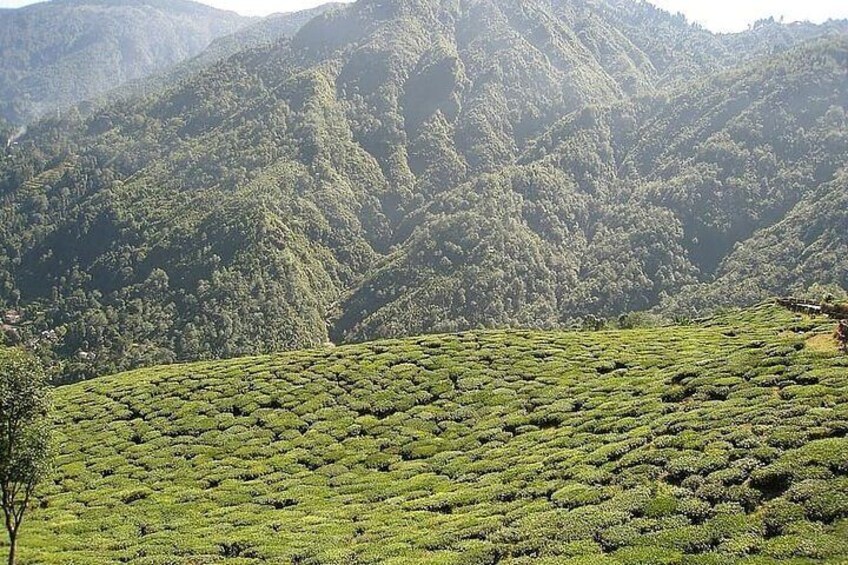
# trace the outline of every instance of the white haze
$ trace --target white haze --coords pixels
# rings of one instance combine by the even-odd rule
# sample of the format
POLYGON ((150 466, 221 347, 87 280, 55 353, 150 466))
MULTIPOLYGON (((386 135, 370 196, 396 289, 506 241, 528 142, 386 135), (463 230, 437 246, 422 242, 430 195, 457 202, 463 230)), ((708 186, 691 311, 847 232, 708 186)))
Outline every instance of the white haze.
POLYGON ((26 126, 22 126, 7 140, 6 147, 9 147, 18 140, 26 134, 27 130, 26 126))
MULTIPOLYGON (((783 18, 786 22, 799 21, 809 21, 820 23, 830 19, 848 18, 848 0, 650 0, 650 2, 674 13, 680 12, 686 15, 688 19, 716 32, 731 32, 742 31, 758 20, 770 17, 783 18)), ((322 4, 326 0, 201 0, 206 4, 245 15, 262 16, 273 13, 295 11, 310 8, 322 4)), ((0 7, 18 7, 33 3, 32 0, 0 0, 0 7)))

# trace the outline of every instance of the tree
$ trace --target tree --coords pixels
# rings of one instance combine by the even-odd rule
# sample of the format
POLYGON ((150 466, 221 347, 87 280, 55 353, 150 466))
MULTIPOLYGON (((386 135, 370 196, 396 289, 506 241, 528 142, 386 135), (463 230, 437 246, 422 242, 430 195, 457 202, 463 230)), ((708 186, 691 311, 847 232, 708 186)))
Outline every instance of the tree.
POLYGON ((17 539, 27 509, 33 497, 36 486, 47 473, 50 466, 50 437, 49 420, 50 403, 48 379, 39 361, 20 349, 0 350, 0 489, 2 493, 2 505, 10 543, 8 564, 14 565, 17 539))

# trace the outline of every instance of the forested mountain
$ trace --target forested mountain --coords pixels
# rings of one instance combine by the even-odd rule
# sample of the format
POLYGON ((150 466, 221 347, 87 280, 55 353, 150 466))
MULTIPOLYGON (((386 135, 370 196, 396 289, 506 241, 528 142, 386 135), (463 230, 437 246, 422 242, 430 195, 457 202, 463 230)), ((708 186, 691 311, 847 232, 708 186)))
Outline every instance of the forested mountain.
POLYGON ((315 17, 339 6, 335 3, 327 3, 314 8, 293 12, 273 14, 246 25, 235 32, 216 39, 198 55, 173 66, 162 72, 131 83, 117 93, 113 93, 113 98, 131 97, 164 88, 176 82, 183 81, 197 73, 242 51, 270 46, 284 39, 291 38, 307 23, 315 17))
POLYGON ((282 39, 289 38, 296 34, 301 27, 317 16, 340 6, 338 3, 326 3, 314 8, 295 12, 273 14, 248 25, 229 35, 217 39, 194 59, 194 65, 201 64, 205 66, 225 59, 243 50, 254 49, 274 44, 282 39))
POLYGON ((229 34, 250 23, 251 19, 186 0, 52 0, 17 9, 0 9, 0 117, 15 123, 26 123, 51 110, 66 107, 104 93, 129 81, 147 76, 201 53, 215 38, 229 34))
POLYGON ((611 316, 661 305, 673 313, 826 283, 847 286, 844 249, 844 197, 848 44, 845 21, 818 26, 763 22, 743 35, 717 36, 646 4, 620 0, 394 0, 364 0, 311 18, 291 39, 244 51, 156 92, 121 102, 85 118, 45 119, 11 149, 0 168, 1 217, 0 298, 11 308, 23 307, 28 326, 15 328, 11 339, 37 339, 74 377, 156 362, 240 355, 338 341, 490 326, 560 327, 590 315, 611 316))
MULTIPOLYGON (((542 324, 554 326, 574 316, 649 308, 666 295, 672 295, 696 281, 709 280, 735 245, 783 219, 803 199, 825 190, 820 186, 833 182, 832 192, 845 191, 836 176, 848 158, 848 141, 842 108, 848 98, 848 40, 815 44, 771 61, 720 74, 667 98, 581 110, 557 124, 518 160, 519 165, 459 186, 428 205, 412 238, 361 286, 350 309, 369 312, 352 326, 352 336, 399 335, 407 331, 448 330, 465 325, 542 324)), ((795 289, 802 282, 823 281, 845 285, 845 256, 834 249, 811 272, 774 279, 768 268, 755 268, 745 301, 795 289)), ((843 218, 824 232, 821 253, 835 245, 845 246, 844 211, 827 207, 817 210, 806 207, 804 215, 793 214, 789 223, 816 221, 827 226, 838 212, 843 218)), ((720 289, 719 294, 733 304, 735 284, 720 289)), ((701 308, 712 302, 698 297, 700 290, 686 294, 701 308)), ((786 256, 777 268, 793 267, 798 259, 786 256)))

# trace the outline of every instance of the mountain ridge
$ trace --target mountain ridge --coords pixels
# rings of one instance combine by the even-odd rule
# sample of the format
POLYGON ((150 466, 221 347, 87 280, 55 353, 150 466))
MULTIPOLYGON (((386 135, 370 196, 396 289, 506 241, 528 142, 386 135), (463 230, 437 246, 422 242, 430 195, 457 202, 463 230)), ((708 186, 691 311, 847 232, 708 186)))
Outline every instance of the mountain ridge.
MULTIPOLYGON (((0 252, 2 301, 34 311, 32 330, 61 329, 62 337, 48 348, 74 378, 152 363, 234 356, 324 343, 483 327, 561 327, 587 316, 612 316, 662 305, 678 313, 673 297, 707 283, 734 246, 776 222, 844 162, 844 120, 844 35, 828 39, 837 24, 790 33, 774 22, 750 32, 769 54, 729 65, 725 40, 642 4, 618 11, 616 3, 424 2, 387 3, 364 1, 320 14, 285 41, 241 52, 161 90, 110 105, 92 116, 36 123, 0 169, 7 247, 0 252), (686 86, 670 84, 656 68, 686 68, 696 78, 686 86), (72 361, 78 350, 98 355, 94 364, 72 361), (662 45, 674 42, 685 47, 663 60, 662 45)), ((743 301, 757 300, 780 291, 764 279, 743 301)), ((848 286, 835 268, 816 274, 817 282, 848 286)), ((809 264, 833 263, 833 255, 823 254, 809 264)), ((783 279, 791 288, 811 279, 783 279)))
POLYGON ((0 48, 4 55, 0 68, 0 96, 4 100, 0 108, 0 117, 15 123, 27 123, 50 111, 62 110, 120 86, 127 81, 144 77, 201 52, 215 38, 232 32, 253 20, 238 15, 186 0, 167 2, 155 0, 60 0, 39 3, 5 11, 0 26, 0 48))

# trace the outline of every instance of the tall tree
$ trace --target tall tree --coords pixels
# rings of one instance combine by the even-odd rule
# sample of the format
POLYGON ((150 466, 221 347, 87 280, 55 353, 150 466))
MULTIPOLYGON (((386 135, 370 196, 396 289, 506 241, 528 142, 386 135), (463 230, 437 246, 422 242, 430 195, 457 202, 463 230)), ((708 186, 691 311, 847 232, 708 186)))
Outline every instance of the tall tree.
POLYGON ((48 379, 39 361, 29 354, 19 349, 0 350, 0 489, 2 493, 2 505, 10 543, 8 563, 14 565, 18 535, 26 512, 31 502, 37 485, 48 472, 50 465, 50 435, 49 422, 50 400, 48 379))

